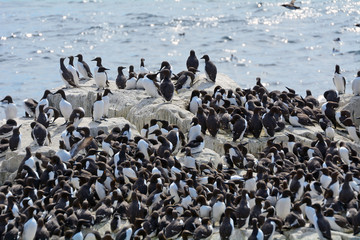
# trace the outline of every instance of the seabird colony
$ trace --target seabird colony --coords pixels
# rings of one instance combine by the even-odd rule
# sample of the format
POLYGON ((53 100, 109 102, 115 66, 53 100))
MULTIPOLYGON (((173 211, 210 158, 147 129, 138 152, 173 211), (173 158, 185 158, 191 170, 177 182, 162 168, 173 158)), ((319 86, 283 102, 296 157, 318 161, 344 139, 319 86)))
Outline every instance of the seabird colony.
MULTIPOLYGON (((128 74, 123 71, 127 68, 119 65, 116 86, 120 89, 142 89, 152 98, 162 98, 166 102, 172 102, 173 96, 188 91, 192 91, 186 108, 192 116, 191 125, 185 130, 163 119, 153 119, 144 125, 139 135, 134 136, 129 125, 114 128, 108 133, 100 130, 96 136, 91 136, 89 128, 81 123, 85 115, 84 107, 73 108, 63 89, 53 92, 46 90, 39 101, 30 98, 24 100, 25 117, 33 119, 31 136, 37 146, 59 144, 59 151, 52 156, 31 152, 30 146, 21 146, 21 125, 16 124, 17 108, 10 96, 4 97, 6 122, 0 129, 0 152, 25 150, 26 154, 18 168, 15 179, 6 181, 0 188, 0 202, 1 212, 0 233, 2 239, 55 239, 63 236, 67 239, 148 239, 155 237, 162 239, 206 239, 216 232, 220 234, 221 239, 232 239, 236 229, 252 229, 248 239, 272 239, 275 233, 306 226, 314 228, 321 239, 331 239, 331 231, 350 232, 357 236, 360 230, 359 194, 360 174, 358 152, 346 142, 335 139, 335 132, 342 132, 357 145, 360 141, 359 128, 354 125, 354 114, 346 110, 337 111, 341 99, 339 94, 345 93, 346 81, 341 75, 340 66, 336 66, 333 80, 336 90, 327 90, 324 94, 326 101, 321 106, 309 89, 303 97, 293 89, 269 91, 257 77, 256 84, 251 88, 223 89, 217 79, 217 68, 207 55, 203 55, 207 80, 215 85, 214 91, 194 90, 192 86, 198 78, 199 62, 192 49, 186 63, 187 69, 176 74, 168 61, 162 61, 159 71, 151 72, 145 67, 145 59, 141 58, 139 72, 134 72, 134 66, 130 66, 128 74), (210 161, 201 161, 197 158, 204 148, 206 135, 216 138, 219 133, 231 136, 232 140, 224 144, 224 163, 215 164, 210 161), (322 129, 308 146, 301 143, 294 134, 289 134, 286 142, 277 143, 275 133, 283 131, 288 124, 298 128, 317 125, 322 129), (268 136, 266 149, 252 155, 247 148, 248 139, 256 139, 261 136, 268 136), (64 129, 59 142, 52 142, 48 129, 61 115, 64 120, 64 129), (102 233, 89 229, 85 236, 83 229, 110 222, 110 229, 102 233), (60 94, 59 109, 49 105, 47 97, 52 94, 60 94)), ((104 67, 100 57, 93 58, 97 65, 92 73, 82 54, 78 54, 77 70, 74 66, 73 57, 69 57, 69 65, 65 66, 65 58, 60 58, 60 74, 66 88, 80 87, 83 81, 94 78, 97 95, 90 115, 95 123, 108 119, 109 102, 115 89, 109 89, 108 68, 104 67)), ((353 94, 359 95, 360 71, 352 82, 353 94)))

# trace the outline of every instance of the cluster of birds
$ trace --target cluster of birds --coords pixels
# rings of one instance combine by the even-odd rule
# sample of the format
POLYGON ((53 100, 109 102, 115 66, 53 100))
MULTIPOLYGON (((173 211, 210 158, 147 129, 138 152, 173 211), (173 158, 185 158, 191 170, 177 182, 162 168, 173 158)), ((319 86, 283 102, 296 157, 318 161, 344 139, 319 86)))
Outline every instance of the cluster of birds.
POLYGON ((308 221, 315 228, 321 239, 331 239, 331 230, 359 233, 360 215, 358 198, 360 179, 359 165, 360 159, 355 151, 342 142, 332 141, 319 133, 310 147, 301 145, 290 133, 288 143, 284 145, 275 142, 273 137, 269 139, 266 147, 257 158, 247 152, 246 144, 224 144, 226 165, 198 161, 196 153, 202 152, 204 146, 201 131, 191 129, 195 126, 199 127, 194 116, 192 127, 187 134, 187 145, 184 134, 176 126, 162 120, 153 119, 141 129, 140 136, 133 136, 129 125, 113 128, 109 134, 99 131, 96 137, 89 136, 89 127, 75 127, 71 123, 62 134, 61 147, 55 156, 49 158, 39 153, 32 154, 30 148, 26 147, 26 155, 19 166, 14 182, 7 181, 0 188, 0 200, 1 216, 0 231, 4 239, 52 239, 63 236, 67 239, 149 239, 156 236, 160 239, 190 238, 197 239, 207 239, 215 232, 214 227, 218 226, 221 239, 234 238, 235 228, 246 229, 251 226, 252 232, 248 239, 272 239, 276 230, 280 232, 305 226, 308 221), (81 228, 110 222, 110 230, 102 235, 94 229, 85 235, 81 228), (186 153, 179 158, 175 157, 180 150, 186 153))
MULTIPOLYGON (((208 131, 211 136, 215 137, 220 129, 231 133, 234 142, 238 140, 242 140, 244 136, 252 136, 259 139, 264 129, 265 134, 270 137, 274 137, 276 132, 282 131, 287 124, 295 127, 314 126, 318 123, 324 132, 325 136, 332 140, 335 138, 335 130, 347 133, 348 138, 353 140, 356 143, 360 143, 360 136, 358 127, 354 126, 354 115, 347 110, 338 110, 340 98, 340 94, 345 93, 346 85, 345 78, 341 75, 339 66, 336 64, 334 76, 334 84, 337 90, 329 90, 324 93, 325 102, 321 105, 317 99, 313 97, 311 91, 307 89, 305 97, 297 94, 295 90, 287 87, 288 91, 268 91, 263 85, 260 78, 257 78, 255 87, 248 89, 244 89, 238 88, 225 90, 219 86, 215 87, 214 91, 211 95, 205 91, 193 90, 189 101, 188 110, 192 112, 196 117, 196 122, 199 126, 199 130, 204 134, 208 131)), ((360 71, 352 83, 355 96, 360 89, 360 71)))
MULTIPOLYGON (((177 91, 183 88, 188 89, 193 85, 196 73, 198 72, 199 63, 194 50, 191 50, 186 63, 187 68, 188 69, 177 74, 173 74, 171 64, 166 61, 162 61, 159 71, 154 73, 149 71, 145 66, 145 59, 141 57, 140 70, 138 74, 134 71, 134 66, 130 64, 128 75, 126 77, 123 71, 126 67, 120 66, 118 68, 118 74, 116 80, 116 86, 120 89, 143 89, 152 97, 162 97, 168 102, 172 100, 175 91, 177 91)), ((98 90, 110 87, 106 70, 110 70, 102 66, 102 60, 99 56, 91 61, 96 61, 96 65, 93 76, 87 63, 83 59, 82 55, 78 54, 77 71, 74 66, 73 62, 74 56, 69 56, 69 65, 65 66, 64 62, 65 58, 60 58, 60 72, 62 79, 67 87, 79 87, 80 72, 84 78, 94 78, 98 90)), ((215 82, 217 73, 217 69, 214 63, 210 59, 208 55, 204 55, 201 59, 205 59, 205 72, 208 80, 215 82)))
MULTIPOLYGON (((166 61, 162 62, 159 72, 154 73, 150 72, 145 66, 143 57, 141 60, 139 74, 135 73, 133 65, 129 67, 129 75, 127 78, 122 71, 126 67, 118 66, 118 75, 116 79, 116 84, 119 89, 143 89, 148 93, 150 97, 162 97, 167 101, 171 101, 175 92, 183 88, 190 88, 193 84, 195 79, 195 75, 198 71, 199 63, 194 50, 191 50, 188 58, 186 62, 187 70, 173 75, 171 65, 166 61), (158 75, 161 75, 158 81, 158 75)), ((47 128, 61 115, 65 120, 65 124, 72 124, 77 127, 85 115, 83 107, 73 108, 71 103, 67 101, 65 91, 61 89, 54 93, 49 90, 45 90, 43 95, 39 102, 31 98, 24 99, 25 117, 35 118, 31 125, 32 129, 31 135, 37 145, 48 145, 51 141, 51 137, 47 128), (54 107, 50 106, 47 98, 49 94, 60 94, 59 110, 54 107)), ((113 94, 110 89, 106 69, 102 65, 102 60, 99 56, 91 61, 96 61, 96 66, 93 75, 88 65, 83 59, 82 55, 78 54, 77 70, 74 66, 74 56, 68 57, 69 62, 66 67, 64 63, 65 58, 60 58, 60 75, 65 84, 65 88, 74 87, 80 87, 80 81, 93 78, 98 90, 103 89, 103 93, 98 93, 92 108, 92 117, 93 121, 98 122, 108 117, 108 113, 110 104, 110 94, 113 94)), ((2 126, 0 130, 0 153, 5 153, 9 148, 12 152, 21 148, 21 138, 20 129, 21 125, 17 126, 15 119, 17 116, 17 108, 11 96, 6 96, 1 102, 6 104, 5 112, 7 123, 2 126), (11 135, 10 139, 7 135, 11 135)), ((215 64, 210 61, 208 55, 205 55, 201 58, 205 59, 205 71, 209 80, 215 82, 217 71, 215 64)))
MULTIPOLYGON (((250 89, 224 89, 219 86, 212 92, 193 90, 188 108, 194 115, 189 130, 184 133, 176 126, 162 120, 153 119, 141 129, 140 136, 133 136, 129 125, 113 128, 109 134, 99 131, 97 136, 90 136, 90 128, 79 126, 85 114, 83 107, 73 109, 62 88, 54 93, 47 89, 39 102, 29 98, 24 101, 26 116, 33 117, 35 121, 31 124, 33 140, 40 146, 51 142, 47 128, 62 114, 67 125, 61 136, 59 151, 51 158, 39 153, 32 154, 30 147, 26 147, 26 154, 18 169, 14 182, 7 181, 0 188, 0 206, 1 210, 0 235, 7 239, 48 239, 63 236, 68 239, 147 239, 156 236, 160 239, 190 238, 197 239, 208 239, 215 231, 213 227, 218 226, 221 239, 229 239, 234 236, 235 228, 246 229, 251 225, 252 231, 249 239, 272 239, 275 232, 306 226, 307 221, 315 228, 321 239, 331 239, 331 229, 338 231, 352 231, 355 235, 359 233, 360 215, 358 211, 360 175, 358 165, 360 161, 357 152, 345 143, 334 141, 335 131, 347 131, 350 138, 359 143, 359 133, 353 122, 354 115, 347 111, 336 111, 340 99, 339 94, 344 93, 346 84, 337 65, 334 76, 334 83, 337 90, 329 90, 324 93, 326 101, 322 106, 308 91, 304 98, 288 87, 286 91, 268 91, 258 78, 254 87, 250 89), (208 132, 215 138, 220 129, 232 132, 233 143, 224 143, 225 165, 199 161, 197 156, 204 148, 204 135, 208 132), (276 143, 274 135, 285 128, 286 124, 301 127, 319 124, 325 132, 316 134, 317 139, 308 147, 296 141, 295 135, 289 134, 287 144, 276 143), (249 153, 245 143, 240 143, 244 136, 260 137, 263 130, 270 137, 266 148, 256 157, 249 153), (90 227, 110 220, 111 230, 102 236, 95 230, 83 236, 82 227, 90 227), (49 94, 61 94, 59 109, 49 106, 47 98, 49 94)), ((199 63, 192 49, 187 62, 187 70, 173 75, 169 62, 163 62, 158 72, 154 73, 145 70, 144 59, 141 59, 141 72, 137 75, 130 66, 129 77, 124 77, 122 65, 118 69, 116 84, 119 89, 144 89, 152 97, 161 97, 170 102, 174 93, 182 88, 190 88, 195 78, 199 63)), ((63 57, 60 61, 60 73, 68 88, 81 86, 78 71, 85 78, 94 78, 98 91, 104 89, 104 94, 97 93, 97 99, 93 106, 93 121, 100 121, 108 115, 109 93, 106 69, 101 64, 101 58, 95 58, 97 65, 93 75, 79 53, 77 71, 73 65, 73 57, 69 57, 69 66, 65 67, 63 57)), ((0 127, 1 149, 20 150, 21 139, 20 128, 15 121, 17 109, 8 95, 1 101, 7 103, 6 112, 7 123, 0 127)), ((215 65, 204 54, 206 78, 215 83, 217 70, 215 65)), ((360 81, 359 75, 353 82, 353 86, 358 86, 360 81)))

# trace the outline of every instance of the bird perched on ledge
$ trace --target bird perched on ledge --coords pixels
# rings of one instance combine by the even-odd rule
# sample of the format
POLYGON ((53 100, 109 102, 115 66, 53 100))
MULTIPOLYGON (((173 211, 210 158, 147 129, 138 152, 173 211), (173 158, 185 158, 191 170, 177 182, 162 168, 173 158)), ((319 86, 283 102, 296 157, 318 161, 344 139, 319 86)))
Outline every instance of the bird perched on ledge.
POLYGON ((211 81, 215 82, 216 80, 217 73, 217 69, 215 65, 210 59, 208 55, 205 55, 200 59, 204 59, 205 61, 205 70, 206 78, 210 80, 211 81))

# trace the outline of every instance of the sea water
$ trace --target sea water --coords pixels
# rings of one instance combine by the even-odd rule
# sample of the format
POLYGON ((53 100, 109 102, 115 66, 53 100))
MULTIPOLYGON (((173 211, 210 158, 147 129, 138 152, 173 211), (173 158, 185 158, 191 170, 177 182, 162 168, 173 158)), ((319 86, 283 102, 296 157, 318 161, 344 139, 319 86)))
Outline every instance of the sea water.
MULTIPOLYGON (((169 61, 175 73, 185 69, 185 63, 191 49, 195 49, 198 59, 207 53, 220 72, 229 75, 244 89, 254 86, 256 77, 260 77, 267 88, 285 90, 285 86, 295 89, 300 95, 305 95, 306 89, 311 89, 315 96, 321 95, 327 89, 334 88, 332 81, 335 65, 339 64, 348 83, 347 92, 351 92, 350 84, 360 67, 360 28, 354 25, 360 22, 360 1, 341 0, 297 1, 296 5, 301 6, 300 10, 290 10, 280 6, 287 1, 243 1, 201 0, 187 1, 183 0, 89 1, 22 1, 12 0, 0 2, 0 99, 11 94, 19 108, 19 116, 25 114, 21 102, 27 98, 40 99, 44 90, 64 85, 59 74, 59 58, 81 53, 92 71, 96 64, 90 60, 98 56, 102 57, 104 66, 110 69, 108 73, 110 80, 116 79, 118 66, 135 65, 135 71, 139 70, 140 58, 145 58, 145 65, 152 71, 158 71, 162 61, 169 61)), ((201 59, 199 69, 204 72, 204 61, 201 59)), ((4 109, 0 109, 0 118, 4 118, 4 109)))

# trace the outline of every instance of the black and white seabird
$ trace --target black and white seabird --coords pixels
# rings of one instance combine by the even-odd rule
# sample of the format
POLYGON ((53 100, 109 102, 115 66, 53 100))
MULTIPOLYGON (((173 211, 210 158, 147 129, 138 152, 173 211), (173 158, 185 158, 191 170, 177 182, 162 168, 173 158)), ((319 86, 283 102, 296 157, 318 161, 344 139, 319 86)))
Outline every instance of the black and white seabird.
POLYGON ((160 85, 160 90, 161 94, 165 100, 166 101, 168 102, 172 100, 174 93, 174 86, 171 80, 170 79, 170 72, 169 70, 165 68, 166 69, 161 70, 161 72, 159 72, 163 74, 163 79, 160 85))
POLYGON ((353 122, 351 118, 348 118, 344 120, 343 123, 345 126, 348 132, 349 138, 353 140, 356 143, 360 143, 360 134, 353 122))
POLYGON ((199 65, 199 62, 195 54, 195 52, 196 51, 192 50, 191 49, 190 54, 186 62, 187 69, 190 71, 189 68, 192 67, 197 70, 199 65))
POLYGON ((326 100, 326 101, 330 101, 339 103, 340 99, 340 98, 337 91, 332 89, 325 91, 323 95, 326 100))
POLYGON ((72 74, 74 82, 76 86, 79 86, 79 74, 77 70, 75 68, 73 63, 74 57, 75 56, 70 56, 68 57, 69 59, 69 63, 67 67, 68 71, 72 74))
POLYGON ((36 233, 38 225, 37 221, 35 219, 34 214, 35 208, 34 206, 30 206, 27 212, 28 216, 23 228, 22 235, 22 239, 25 240, 31 240, 35 238, 36 233))
POLYGON ((120 66, 118 68, 118 74, 116 80, 116 84, 119 89, 125 89, 126 87, 127 81, 126 77, 123 72, 123 69, 126 69, 126 67, 120 66))
POLYGON ((85 115, 85 112, 83 108, 82 107, 78 107, 74 109, 73 110, 69 118, 69 122, 73 124, 75 128, 77 128, 81 122, 85 115))
POLYGON ((284 190, 284 191, 282 194, 282 195, 277 202, 275 207, 277 216, 282 219, 284 220, 289 213, 290 213, 291 207, 291 200, 292 194, 290 190, 284 190))
POLYGON ((65 67, 64 62, 65 58, 60 58, 60 69, 59 71, 62 79, 65 84, 65 88, 69 88, 71 86, 76 87, 72 73, 65 67))
POLYGON ((125 89, 129 90, 132 89, 137 89, 138 87, 137 85, 138 81, 136 73, 132 72, 130 72, 128 77, 126 81, 126 84, 125 89))
POLYGON ((233 141, 234 142, 239 139, 241 141, 247 129, 247 124, 248 126, 246 119, 241 116, 242 115, 236 114, 232 117, 231 121, 232 125, 233 141))
POLYGON ((160 72, 159 77, 160 77, 160 81, 162 81, 164 79, 165 73, 166 72, 162 72, 162 70, 167 69, 169 72, 169 79, 172 74, 172 67, 168 61, 163 61, 161 64, 159 71, 160 72))
POLYGON ((199 71, 194 68, 190 67, 190 70, 188 71, 183 71, 179 77, 177 78, 177 82, 175 83, 175 87, 176 91, 180 91, 178 90, 185 88, 183 89, 188 89, 192 86, 195 79, 195 73, 199 71))
POLYGON ((188 135, 188 140, 189 142, 196 139, 197 136, 201 135, 201 124, 200 126, 199 121, 197 117, 194 117, 191 122, 190 124, 192 124, 189 130, 188 135))
POLYGON ((102 89, 106 89, 104 88, 108 86, 107 83, 108 79, 107 75, 106 70, 110 70, 102 66, 100 66, 97 71, 97 72, 94 73, 94 78, 96 85, 99 88, 96 90, 102 89))
POLYGON ((195 115, 196 115, 199 107, 201 107, 202 103, 202 101, 200 97, 200 91, 198 90, 193 90, 190 98, 189 110, 195 115))
POLYGON ((8 137, 12 134, 12 132, 13 128, 17 126, 17 122, 13 119, 8 119, 4 125, 0 126, 0 136, 1 138, 8 137))
POLYGON ((220 226, 219 231, 221 239, 232 239, 234 232, 234 221, 231 217, 232 212, 233 214, 234 209, 230 207, 227 207, 225 211, 225 215, 223 220, 220 226))
POLYGON ((13 151, 17 150, 21 148, 21 138, 20 129, 21 125, 18 126, 13 128, 13 133, 9 140, 9 148, 13 151))
POLYGON ((291 2, 289 3, 284 4, 280 5, 291 10, 293 10, 300 9, 300 8, 299 6, 295 6, 295 1, 297 0, 291 0, 291 2))
POLYGON ((273 137, 275 134, 275 128, 277 127, 277 123, 275 118, 274 115, 274 114, 279 112, 279 109, 275 106, 271 108, 269 112, 264 114, 262 117, 262 121, 263 125, 265 131, 268 136, 273 137))
POLYGON ((340 67, 341 66, 337 65, 335 67, 334 77, 333 78, 333 82, 336 88, 336 89, 339 93, 340 94, 344 94, 346 89, 346 81, 345 79, 340 72, 340 67))
POLYGON ((32 122, 30 125, 32 129, 31 136, 35 143, 40 146, 49 145, 50 142, 51 144, 50 134, 45 126, 40 123, 36 122, 32 122))
MULTIPOLYGON (((97 57, 91 60, 92 61, 96 61, 96 67, 94 69, 94 78, 95 76, 98 71, 101 66, 102 68, 102 61, 101 57, 97 57)), ((104 71, 106 75, 106 87, 109 87, 109 83, 107 73, 104 71)))
POLYGON ((84 78, 92 78, 93 76, 88 65, 83 59, 83 58, 82 54, 77 54, 79 55, 74 56, 78 58, 77 66, 78 70, 84 78))
POLYGON ((312 123, 310 118, 305 114, 301 112, 300 112, 296 109, 294 109, 291 113, 289 117, 289 121, 292 126, 297 127, 312 126, 314 126, 314 124, 312 123))
POLYGON ((219 222, 220 224, 220 220, 223 214, 225 213, 226 207, 224 200, 224 196, 222 194, 218 194, 220 195, 217 195, 216 200, 212 207, 213 208, 212 211, 211 215, 213 226, 214 226, 219 222))
POLYGON ((104 118, 107 118, 108 116, 108 115, 110 104, 109 94, 113 95, 113 94, 110 89, 105 89, 104 93, 102 97, 102 98, 104 102, 104 118))
POLYGON ((253 230, 251 234, 248 239, 249 240, 262 240, 264 239, 264 235, 262 231, 259 227, 258 224, 258 220, 255 218, 254 218, 250 221, 252 221, 253 230))
POLYGON ((142 83, 145 90, 148 95, 153 98, 157 98, 161 96, 160 88, 159 84, 157 80, 157 73, 153 74, 149 74, 151 73, 148 74, 147 73, 143 79, 142 83))
POLYGON ((25 117, 34 117, 35 115, 35 111, 36 107, 38 104, 39 103, 35 100, 31 98, 28 98, 24 100, 23 103, 25 111, 25 117))
POLYGON ((67 123, 69 119, 73 109, 71 103, 66 100, 66 96, 64 91, 61 89, 54 93, 55 94, 59 94, 61 95, 61 99, 59 103, 59 107, 62 115, 63 115, 65 122, 66 123, 67 123))
POLYGON ((60 140, 59 143, 59 149, 56 153, 55 155, 57 155, 63 163, 64 162, 65 162, 71 159, 71 157, 70 153, 66 150, 66 145, 65 147, 64 141, 60 140))
POLYGON ((356 78, 352 81, 352 90, 354 95, 356 96, 360 95, 360 71, 358 71, 357 74, 356 78))
POLYGON ((44 105, 44 109, 48 107, 49 105, 49 103, 48 98, 47 100, 49 94, 52 94, 50 90, 45 90, 42 97, 41 98, 36 106, 35 113, 35 120, 39 114, 39 107, 40 105, 44 105))
POLYGON ((326 220, 322 213, 321 206, 319 203, 317 203, 313 205, 314 210, 315 208, 314 222, 314 226, 318 235, 320 239, 331 239, 331 228, 330 224, 327 219, 326 220))
POLYGON ((39 113, 37 117, 36 121, 40 123, 45 127, 47 128, 49 126, 50 122, 50 121, 47 114, 44 111, 44 105, 40 105, 39 108, 39 113))
POLYGON ((190 147, 192 155, 193 154, 199 153, 203 150, 205 143, 204 145, 204 140, 202 136, 198 135, 200 136, 197 136, 195 140, 191 141, 187 144, 185 146, 182 151, 183 152, 184 152, 186 147, 190 147))
POLYGON ((1 102, 7 104, 5 110, 5 112, 6 120, 11 119, 15 119, 17 116, 17 108, 14 102, 13 101, 12 97, 8 95, 3 100, 2 98, 1 102))
POLYGON ((104 100, 103 102, 101 93, 97 93, 97 98, 93 105, 92 112, 92 117, 93 121, 98 122, 102 119, 104 111, 104 100))
POLYGON ((210 80, 211 81, 215 82, 216 81, 217 69, 215 65, 210 59, 208 55, 204 55, 201 59, 204 59, 205 61, 205 70, 206 78, 210 80))
POLYGON ((147 74, 151 72, 146 68, 144 63, 145 61, 145 59, 143 58, 141 58, 140 67, 139 74, 147 74))
POLYGON ((210 108, 210 111, 208 116, 206 122, 207 129, 212 137, 215 137, 220 128, 220 124, 216 111, 212 108, 210 108))
POLYGON ((51 106, 44 108, 44 111, 48 118, 51 123, 54 123, 56 119, 58 119, 60 115, 60 111, 56 108, 51 106))
POLYGON ((196 228, 193 233, 194 240, 195 239, 209 239, 211 236, 213 232, 213 229, 211 225, 211 221, 210 221, 209 217, 205 217, 201 219, 201 225, 196 228))
POLYGON ((321 110, 322 110, 324 115, 331 121, 334 127, 335 129, 337 125, 336 116, 336 111, 335 109, 339 107, 339 104, 336 102, 329 101, 322 105, 321 110))
POLYGON ((349 228, 350 230, 350 225, 346 218, 344 216, 337 214, 335 214, 333 209, 331 208, 329 208, 325 210, 324 215, 325 218, 329 223, 331 227, 331 229, 336 231, 343 232, 348 232, 349 228))

